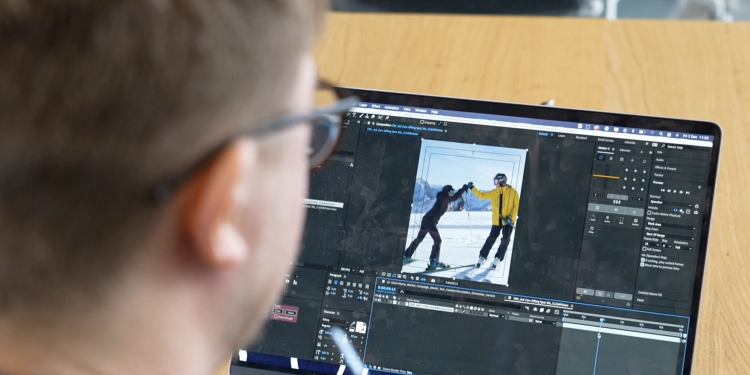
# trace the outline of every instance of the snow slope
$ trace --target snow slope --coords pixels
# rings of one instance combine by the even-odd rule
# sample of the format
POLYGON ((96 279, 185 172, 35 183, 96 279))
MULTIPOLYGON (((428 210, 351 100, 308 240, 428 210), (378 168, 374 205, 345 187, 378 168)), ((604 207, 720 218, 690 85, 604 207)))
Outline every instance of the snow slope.
MULTIPOLYGON (((508 275, 510 270, 515 231, 511 237, 511 241, 504 260, 496 271, 490 269, 491 260, 493 259, 500 244, 500 238, 497 239, 490 252, 488 260, 479 270, 474 267, 479 255, 480 250, 490 232, 491 226, 492 213, 483 211, 471 212, 447 212, 440 220, 438 227, 442 241, 440 260, 450 266, 471 266, 447 271, 429 272, 427 274, 441 277, 472 280, 504 285, 508 285, 508 275)), ((429 233, 416 250, 414 257, 417 261, 403 267, 401 272, 415 274, 425 272, 433 243, 429 233)), ((423 214, 414 212, 411 216, 407 240, 407 247, 417 235, 423 214)))

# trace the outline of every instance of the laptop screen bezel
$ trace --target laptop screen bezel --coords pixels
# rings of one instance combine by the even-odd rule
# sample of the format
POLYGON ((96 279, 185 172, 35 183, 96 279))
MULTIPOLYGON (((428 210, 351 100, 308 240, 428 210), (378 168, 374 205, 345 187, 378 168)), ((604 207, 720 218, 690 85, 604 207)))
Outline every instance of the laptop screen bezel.
MULTIPOLYGON (((447 110, 545 120, 595 124, 603 126, 611 126, 697 134, 713 136, 711 155, 706 195, 703 206, 704 210, 697 265, 695 275, 689 329, 692 339, 687 342, 683 374, 691 374, 692 364, 698 330, 699 317, 710 231, 722 138, 722 129, 717 123, 706 121, 598 111, 503 102, 467 99, 384 91, 371 90, 348 87, 344 87, 360 98, 362 102, 447 110)), ((230 367, 230 374, 234 374, 231 368, 242 367, 241 373, 247 373, 248 366, 235 366, 236 355, 230 367)), ((302 373, 289 369, 283 369, 285 374, 302 373)), ((271 370, 280 371, 282 369, 265 367, 265 371, 271 370)))

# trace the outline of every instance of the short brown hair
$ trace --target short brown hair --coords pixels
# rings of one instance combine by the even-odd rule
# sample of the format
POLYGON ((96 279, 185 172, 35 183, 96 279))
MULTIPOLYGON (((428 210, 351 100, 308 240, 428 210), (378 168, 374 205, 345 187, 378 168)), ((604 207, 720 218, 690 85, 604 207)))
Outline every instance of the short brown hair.
POLYGON ((327 3, 321 0, 0 0, 0 314, 12 315, 97 301, 109 279, 115 278, 135 257, 162 210, 149 205, 146 198, 149 188, 181 171, 237 129, 222 128, 213 120, 233 105, 244 103, 260 120, 282 110, 279 103, 291 86, 303 53, 310 48, 327 3))

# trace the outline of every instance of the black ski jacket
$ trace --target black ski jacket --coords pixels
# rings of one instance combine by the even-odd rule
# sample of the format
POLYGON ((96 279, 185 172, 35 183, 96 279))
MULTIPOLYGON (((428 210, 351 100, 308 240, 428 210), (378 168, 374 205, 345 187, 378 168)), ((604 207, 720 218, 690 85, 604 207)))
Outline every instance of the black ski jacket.
POLYGON ((448 209, 449 204, 459 199, 468 189, 460 188, 452 197, 446 192, 439 192, 436 197, 436 201, 434 205, 425 215, 422 220, 424 222, 431 223, 436 225, 448 209))

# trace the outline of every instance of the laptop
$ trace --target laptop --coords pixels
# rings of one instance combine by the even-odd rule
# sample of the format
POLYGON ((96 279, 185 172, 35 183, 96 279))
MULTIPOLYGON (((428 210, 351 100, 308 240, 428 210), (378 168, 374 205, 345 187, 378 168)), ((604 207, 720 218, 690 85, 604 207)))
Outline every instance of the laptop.
POLYGON ((346 116, 345 135, 329 163, 311 174, 305 233, 299 261, 278 304, 271 309, 261 337, 251 346, 234 352, 230 374, 351 374, 345 357, 332 340, 332 327, 342 328, 368 374, 552 374, 690 374, 696 340, 703 279, 722 134, 718 125, 708 122, 366 90, 351 89, 361 100, 346 116))

